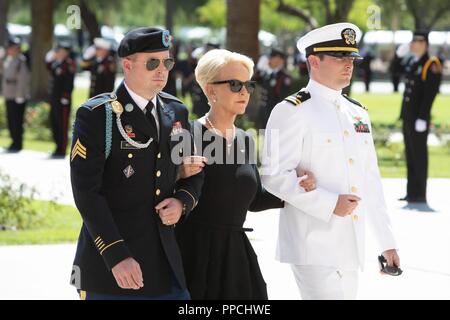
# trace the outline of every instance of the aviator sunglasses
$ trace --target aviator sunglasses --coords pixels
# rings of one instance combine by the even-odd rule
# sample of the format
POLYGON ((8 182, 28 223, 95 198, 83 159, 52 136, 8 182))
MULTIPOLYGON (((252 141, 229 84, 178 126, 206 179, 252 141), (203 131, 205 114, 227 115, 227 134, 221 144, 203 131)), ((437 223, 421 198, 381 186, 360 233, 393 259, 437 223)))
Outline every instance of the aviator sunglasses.
POLYGON ((156 69, 157 69, 161 62, 162 62, 166 69, 169 71, 174 67, 175 62, 173 58, 169 58, 163 59, 162 60, 154 58, 149 58, 145 63, 146 68, 148 71, 152 71, 156 69))
POLYGON ((249 94, 253 93, 256 87, 256 82, 254 81, 249 81, 243 82, 239 80, 231 79, 233 80, 229 80, 217 81, 210 83, 213 84, 223 84, 228 83, 231 91, 236 93, 241 91, 244 85, 249 94))

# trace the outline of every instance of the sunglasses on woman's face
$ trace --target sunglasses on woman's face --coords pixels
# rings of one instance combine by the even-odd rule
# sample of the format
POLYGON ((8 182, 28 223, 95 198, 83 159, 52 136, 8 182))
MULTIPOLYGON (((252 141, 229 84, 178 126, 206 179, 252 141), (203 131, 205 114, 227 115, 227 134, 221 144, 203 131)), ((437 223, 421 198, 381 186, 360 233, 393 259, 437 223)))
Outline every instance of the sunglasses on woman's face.
POLYGON ((387 265, 387 261, 385 257, 382 255, 378 256, 378 258, 380 266, 380 271, 386 274, 393 276, 397 276, 401 275, 403 271, 398 267, 394 266, 391 266, 387 265))
POLYGON ((169 71, 173 68, 175 63, 173 58, 167 58, 162 60, 154 58, 149 58, 145 63, 146 68, 148 71, 152 71, 157 69, 161 62, 162 62, 166 69, 169 71))
POLYGON ((213 84, 223 84, 228 83, 231 91, 236 93, 241 91, 244 86, 249 94, 253 93, 256 87, 256 82, 254 81, 249 81, 243 82, 238 80, 232 79, 234 80, 229 80, 217 81, 210 83, 213 84))

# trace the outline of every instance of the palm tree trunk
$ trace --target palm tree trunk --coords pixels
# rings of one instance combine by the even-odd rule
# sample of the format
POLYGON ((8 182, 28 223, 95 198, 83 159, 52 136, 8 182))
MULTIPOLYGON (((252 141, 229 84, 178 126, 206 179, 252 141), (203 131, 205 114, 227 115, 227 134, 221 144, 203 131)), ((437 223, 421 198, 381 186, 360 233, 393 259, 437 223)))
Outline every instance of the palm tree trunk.
POLYGON ((31 49, 31 66, 32 70, 31 75, 31 95, 32 101, 43 101, 47 96, 48 74, 44 61, 45 56, 52 46, 53 38, 53 0, 32 0, 31 4, 32 22, 31 21, 32 31, 30 47, 31 49))
POLYGON ((257 61, 259 56, 259 48, 258 35, 260 24, 260 0, 227 0, 227 33, 226 46, 228 50, 238 52, 247 55, 257 61))
POLYGON ((0 45, 3 45, 6 41, 8 36, 7 23, 8 4, 8 0, 0 0, 0 45))

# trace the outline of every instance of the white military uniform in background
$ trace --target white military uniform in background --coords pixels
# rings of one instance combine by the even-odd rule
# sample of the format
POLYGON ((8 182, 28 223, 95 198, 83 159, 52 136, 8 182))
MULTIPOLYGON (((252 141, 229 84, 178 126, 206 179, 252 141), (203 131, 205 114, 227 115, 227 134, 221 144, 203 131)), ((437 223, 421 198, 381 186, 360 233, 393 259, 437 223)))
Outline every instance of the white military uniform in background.
POLYGON ((277 250, 277 259, 282 262, 291 264, 303 299, 352 299, 356 297, 358 269, 364 267, 364 253, 365 221, 369 220, 379 241, 382 251, 397 248, 386 208, 368 113, 360 104, 336 91, 311 79, 306 88, 276 105, 268 121, 262 163, 262 183, 267 190, 285 201, 285 207, 281 209, 277 250), (339 194, 354 194, 362 199, 351 215, 341 217, 333 214, 339 194), (299 181, 298 173, 300 169, 310 170, 315 176, 317 189, 308 193, 298 186, 299 181))

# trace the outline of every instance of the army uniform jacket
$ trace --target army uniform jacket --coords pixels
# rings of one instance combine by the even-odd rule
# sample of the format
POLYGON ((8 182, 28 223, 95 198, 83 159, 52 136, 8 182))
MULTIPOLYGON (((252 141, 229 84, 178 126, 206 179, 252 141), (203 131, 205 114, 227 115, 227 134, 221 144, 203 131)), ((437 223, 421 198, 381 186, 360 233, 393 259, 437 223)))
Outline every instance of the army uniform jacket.
POLYGON ((176 98, 162 92, 158 96, 158 108, 160 128, 159 141, 156 130, 130 96, 122 83, 116 93, 100 95, 91 99, 77 111, 74 127, 71 160, 71 180, 75 202, 83 219, 74 265, 81 275, 77 286, 86 291, 111 294, 129 294, 150 296, 168 294, 175 280, 185 289, 185 282, 181 259, 174 233, 174 226, 163 225, 154 207, 165 198, 174 197, 182 201, 186 214, 194 208, 199 197, 203 179, 203 174, 177 180, 177 166, 171 161, 171 152, 179 153, 179 143, 170 139, 179 133, 182 128, 189 129, 187 108, 176 98), (146 143, 151 137, 155 140, 145 149, 135 149, 126 142, 118 130, 116 123, 117 114, 113 114, 113 123, 111 152, 108 158, 105 157, 105 127, 105 103, 119 101, 124 109, 121 119, 128 136, 137 142, 146 143), (111 270, 116 264, 129 257, 133 257, 139 263, 143 273, 144 287, 137 291, 120 289, 116 283, 111 270))
POLYGON ((282 262, 303 265, 335 267, 348 270, 355 270, 364 263, 364 226, 367 218, 373 227, 382 251, 397 248, 386 209, 368 112, 355 101, 336 91, 311 80, 305 90, 279 103, 274 109, 267 125, 262 164, 262 181, 265 188, 270 192, 285 201, 285 207, 281 209, 277 250, 277 258, 282 262), (351 216, 341 217, 333 214, 339 194, 354 194, 362 199, 351 216), (298 186, 299 180, 297 171, 305 168, 313 173, 317 181, 317 187, 314 191, 306 192, 298 186))
POLYGON ((67 99, 70 103, 72 93, 74 86, 74 79, 76 70, 76 66, 75 62, 72 58, 68 57, 62 61, 57 61, 55 60, 47 63, 47 67, 50 72, 49 88, 50 102, 53 104, 57 104, 61 103, 61 99, 67 99))
POLYGON ((91 73, 91 79, 89 96, 93 97, 102 93, 110 92, 114 90, 115 78, 117 66, 116 61, 113 55, 109 55, 101 60, 97 60, 96 57, 89 60, 85 60, 81 62, 81 67, 85 70, 89 70, 91 73))
POLYGON ((434 57, 430 57, 426 54, 416 62, 412 61, 406 66, 406 72, 405 89, 402 106, 401 117, 404 120, 413 123, 419 118, 428 122, 429 122, 431 114, 431 108, 434 100, 438 92, 442 76, 442 66, 438 58, 434 57))

